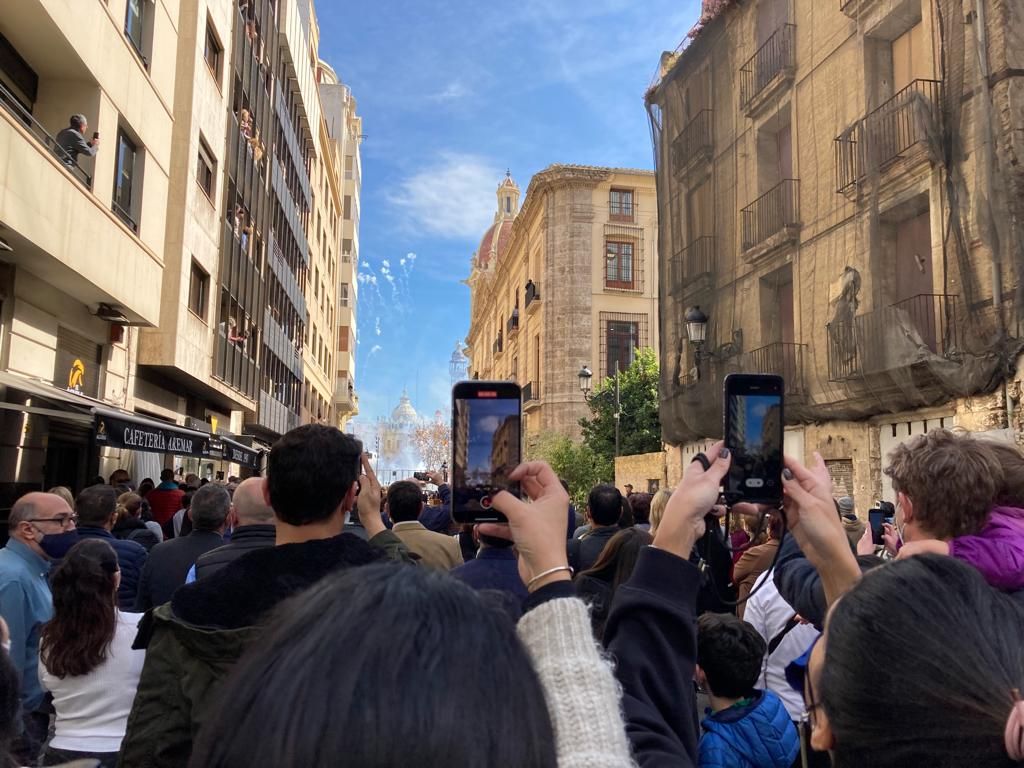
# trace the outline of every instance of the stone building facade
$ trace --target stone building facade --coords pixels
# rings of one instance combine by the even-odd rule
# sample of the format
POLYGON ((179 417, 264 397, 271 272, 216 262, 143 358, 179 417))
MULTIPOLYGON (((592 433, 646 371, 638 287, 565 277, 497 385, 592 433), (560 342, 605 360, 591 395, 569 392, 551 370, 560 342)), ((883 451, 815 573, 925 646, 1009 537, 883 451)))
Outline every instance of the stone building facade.
POLYGON ((582 366, 592 367, 595 385, 616 369, 628 366, 637 347, 658 348, 657 216, 653 174, 645 171, 554 164, 532 178, 522 210, 518 209, 520 190, 509 175, 498 188, 496 217, 473 257, 470 278, 472 317, 467 339, 470 377, 516 381, 523 387, 524 411, 523 429, 528 444, 542 434, 557 433, 579 436, 579 419, 590 414, 577 379, 582 366))
POLYGON ((687 459, 721 432, 721 386, 725 374, 742 371, 782 374, 786 380, 787 451, 806 459, 818 450, 829 464, 838 489, 853 495, 862 513, 877 499, 893 496, 881 471, 887 452, 910 436, 937 427, 960 427, 1006 439, 1023 439, 1020 408, 1024 256, 1021 249, 1022 167, 1024 8, 1011 0, 760 0, 754 3, 705 3, 705 13, 680 50, 663 56, 660 81, 646 95, 656 141, 662 281, 662 425, 671 450, 667 481, 676 482, 687 459), (707 342, 701 350, 688 341, 684 317, 696 305, 708 316, 707 342))

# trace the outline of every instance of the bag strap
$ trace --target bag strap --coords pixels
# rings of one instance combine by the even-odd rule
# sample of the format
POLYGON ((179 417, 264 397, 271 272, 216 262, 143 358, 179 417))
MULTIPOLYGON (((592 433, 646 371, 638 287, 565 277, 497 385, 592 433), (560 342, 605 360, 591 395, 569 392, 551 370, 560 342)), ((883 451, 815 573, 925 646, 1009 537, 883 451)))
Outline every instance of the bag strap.
POLYGON ((786 635, 793 629, 800 624, 798 615, 794 614, 787 622, 783 629, 779 633, 774 636, 768 644, 767 651, 767 656, 770 656, 782 642, 786 635))

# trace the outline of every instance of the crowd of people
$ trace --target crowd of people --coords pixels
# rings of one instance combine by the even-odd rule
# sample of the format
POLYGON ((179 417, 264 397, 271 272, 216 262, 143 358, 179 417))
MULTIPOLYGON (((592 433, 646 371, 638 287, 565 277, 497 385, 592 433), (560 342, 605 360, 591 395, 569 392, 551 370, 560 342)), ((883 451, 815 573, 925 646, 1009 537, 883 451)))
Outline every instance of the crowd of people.
POLYGON ((1024 457, 1015 447, 938 429, 910 440, 891 453, 886 469, 896 496, 893 521, 879 546, 848 496, 836 498, 825 461, 786 460, 782 506, 721 505, 720 488, 732 457, 721 442, 686 467, 678 487, 649 495, 598 484, 578 515, 561 480, 545 462, 528 462, 512 472, 525 498, 500 493, 492 501, 509 522, 453 527, 450 490, 439 473, 427 474, 437 496, 428 500, 423 481, 400 481, 382 489, 358 440, 330 427, 309 424, 286 433, 269 452, 266 476, 219 484, 165 474, 134 489, 125 472, 72 495, 60 489, 23 495, 10 511, 8 544, 0 551, 0 613, 6 653, 0 653, 0 751, 13 765, 186 766, 589 766, 840 766, 1024 766, 1024 457))

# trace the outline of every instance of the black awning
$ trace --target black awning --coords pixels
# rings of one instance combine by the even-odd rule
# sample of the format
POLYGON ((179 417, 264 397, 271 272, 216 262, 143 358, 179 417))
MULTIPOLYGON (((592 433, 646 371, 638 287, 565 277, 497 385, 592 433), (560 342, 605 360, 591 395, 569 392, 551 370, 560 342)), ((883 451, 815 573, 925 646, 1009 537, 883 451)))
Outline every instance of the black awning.
POLYGON ((210 435, 205 433, 137 415, 105 408, 94 407, 96 439, 97 445, 130 449, 139 451, 189 456, 208 457, 212 456, 210 435))
POLYGON ((238 464, 258 471, 261 469, 259 464, 261 452, 223 436, 217 436, 221 444, 221 453, 223 460, 238 464))

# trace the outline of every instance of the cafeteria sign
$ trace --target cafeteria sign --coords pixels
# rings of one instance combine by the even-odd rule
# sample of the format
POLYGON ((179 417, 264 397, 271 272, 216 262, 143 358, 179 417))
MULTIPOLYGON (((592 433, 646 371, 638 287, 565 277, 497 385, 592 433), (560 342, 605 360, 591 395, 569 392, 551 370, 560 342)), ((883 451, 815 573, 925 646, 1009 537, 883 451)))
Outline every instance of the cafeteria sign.
POLYGON ((210 456, 210 446, 209 435, 149 421, 121 419, 104 414, 96 414, 96 442, 102 445, 131 449, 140 451, 206 457, 210 456))

